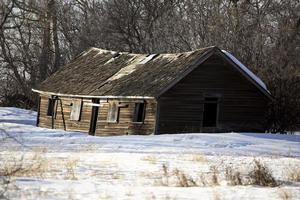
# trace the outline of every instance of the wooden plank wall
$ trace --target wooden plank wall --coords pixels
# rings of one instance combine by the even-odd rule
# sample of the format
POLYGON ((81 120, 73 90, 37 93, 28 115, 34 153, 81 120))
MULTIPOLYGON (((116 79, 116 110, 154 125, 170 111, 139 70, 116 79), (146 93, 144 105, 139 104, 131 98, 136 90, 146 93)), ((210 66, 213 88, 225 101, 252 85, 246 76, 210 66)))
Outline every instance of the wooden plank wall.
MULTIPOLYGON (((92 107, 85 104, 85 103, 89 102, 90 104, 91 100, 89 99, 83 99, 83 105, 80 119, 81 120, 77 121, 70 120, 71 109, 71 105, 73 98, 59 97, 59 100, 56 101, 57 107, 55 120, 54 118, 54 128, 57 129, 64 129, 64 127, 63 118, 64 118, 66 130, 69 131, 76 131, 87 132, 89 131, 92 107)), ((48 102, 48 97, 46 96, 41 96, 40 117, 40 121, 39 126, 42 127, 51 128, 52 122, 52 118, 51 116, 47 116, 48 102)), ((78 97, 76 100, 80 100, 78 97)))
MULTIPOLYGON (((96 131, 95 135, 113 135, 136 134, 150 134, 154 133, 155 126, 156 104, 156 100, 146 100, 146 111, 144 123, 133 123, 132 121, 134 112, 135 102, 131 100, 117 99, 113 99, 121 102, 125 102, 129 106, 120 108, 119 122, 115 123, 107 123, 107 116, 109 103, 110 99, 100 107, 99 107, 97 124, 96 131)), ((56 116, 54 122, 54 128, 59 129, 64 129, 64 126, 67 131, 79 131, 88 133, 89 132, 92 109, 92 106, 85 104, 93 101, 90 99, 83 99, 83 105, 81 113, 81 117, 79 121, 74 121, 70 120, 71 106, 72 100, 77 100, 80 98, 73 98, 59 97, 59 100, 57 100, 57 107, 56 116), (65 121, 65 127, 63 122, 63 121, 65 121), (61 102, 62 104, 62 110, 61 107, 61 102)), ((41 99, 40 106, 39 125, 40 127, 51 128, 52 124, 52 116, 47 116, 48 102, 48 96, 43 96, 42 94, 41 99)))
POLYGON ((158 99, 160 111, 159 117, 158 132, 161 133, 196 132, 208 132, 231 131, 263 131, 263 126, 266 108, 268 100, 258 89, 237 71, 226 61, 216 56, 212 57, 179 82, 172 88, 158 99), (209 129, 202 128, 202 123, 204 99, 205 95, 210 96, 220 96, 219 111, 219 122, 217 128, 209 129))
POLYGON ((97 126, 96 131, 96 135, 118 135, 135 134, 139 134, 143 135, 150 134, 154 133, 155 128, 156 102, 155 100, 148 100, 144 103, 146 103, 146 110, 144 123, 132 123, 134 112, 135 106, 135 102, 131 100, 131 101, 128 100, 116 99, 121 103, 128 106, 124 107, 120 107, 119 115, 119 119, 117 123, 107 123, 107 112, 108 114, 109 103, 104 103, 103 106, 99 108, 97 126))

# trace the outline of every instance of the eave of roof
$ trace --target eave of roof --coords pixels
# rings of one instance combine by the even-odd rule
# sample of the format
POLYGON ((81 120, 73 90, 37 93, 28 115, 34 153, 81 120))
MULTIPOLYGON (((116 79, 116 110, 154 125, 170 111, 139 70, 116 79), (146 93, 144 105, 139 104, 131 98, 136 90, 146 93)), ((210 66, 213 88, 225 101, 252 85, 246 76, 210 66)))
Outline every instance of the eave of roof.
POLYGON ((47 92, 34 89, 31 90, 34 92, 48 96, 58 96, 63 97, 80 98, 86 98, 91 99, 89 98, 106 99, 155 99, 155 97, 143 96, 99 96, 85 95, 67 94, 57 93, 51 92, 47 92))

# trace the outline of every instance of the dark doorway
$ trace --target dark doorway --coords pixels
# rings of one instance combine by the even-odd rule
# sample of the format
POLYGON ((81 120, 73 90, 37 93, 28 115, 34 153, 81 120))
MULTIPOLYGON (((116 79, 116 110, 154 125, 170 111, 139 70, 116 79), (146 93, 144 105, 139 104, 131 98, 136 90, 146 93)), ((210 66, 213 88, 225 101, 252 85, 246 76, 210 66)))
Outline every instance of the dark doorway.
POLYGON ((142 122, 144 121, 145 113, 145 103, 136 103, 135 106, 135 110, 134 115, 133 122, 142 122))
POLYGON ((203 119, 203 127, 215 127, 217 126, 217 122, 218 106, 218 98, 212 97, 207 97, 209 98, 205 98, 204 106, 203 119))
MULTIPOLYGON (((97 124, 97 120, 98 116, 99 108, 98 106, 92 106, 92 111, 91 120, 90 124, 89 135, 95 135, 96 128, 97 124)), ((99 104, 100 100, 99 102, 99 99, 93 99, 92 102, 98 104, 99 104)))

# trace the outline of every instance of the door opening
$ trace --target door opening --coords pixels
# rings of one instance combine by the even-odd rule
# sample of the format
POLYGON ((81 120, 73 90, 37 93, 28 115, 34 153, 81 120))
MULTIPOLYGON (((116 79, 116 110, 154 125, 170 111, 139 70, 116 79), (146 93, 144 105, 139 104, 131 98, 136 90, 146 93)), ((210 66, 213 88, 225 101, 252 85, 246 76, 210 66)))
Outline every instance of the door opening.
POLYGON ((218 98, 214 97, 209 97, 205 98, 204 106, 203 119, 203 127, 215 127, 217 126, 218 114, 218 98))

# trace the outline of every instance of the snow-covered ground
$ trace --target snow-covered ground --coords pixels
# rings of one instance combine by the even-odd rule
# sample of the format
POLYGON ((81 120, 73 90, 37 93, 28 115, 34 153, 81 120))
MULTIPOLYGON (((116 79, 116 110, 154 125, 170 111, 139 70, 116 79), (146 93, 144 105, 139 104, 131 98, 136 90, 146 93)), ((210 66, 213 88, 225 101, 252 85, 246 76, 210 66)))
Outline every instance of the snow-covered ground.
POLYGON ((82 133, 48 129, 35 127, 36 119, 36 112, 13 108, 0 108, 0 132, 4 131, 0 137, 0 167, 20 162, 24 167, 29 166, 34 170, 25 172, 14 177, 13 181, 5 195, 12 199, 168 199, 300 199, 300 184, 295 176, 300 174, 300 135, 285 135, 242 133, 202 134, 180 134, 168 135, 95 137, 82 133), (265 187, 253 185, 243 185, 231 186, 228 177, 228 171, 240 172, 241 181, 247 183, 249 172, 254 168, 254 159, 267 167, 280 185, 276 187, 265 187))

